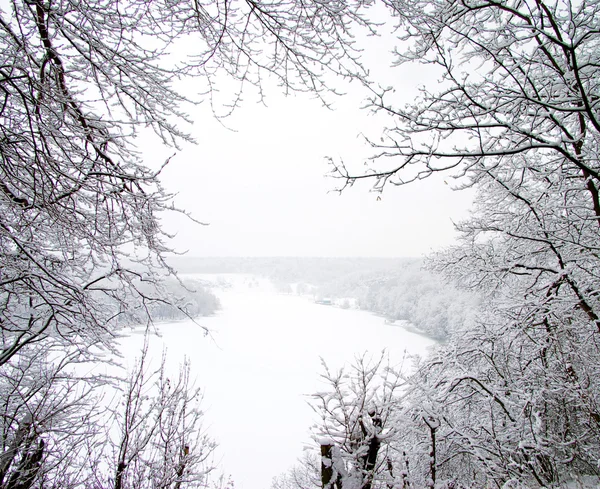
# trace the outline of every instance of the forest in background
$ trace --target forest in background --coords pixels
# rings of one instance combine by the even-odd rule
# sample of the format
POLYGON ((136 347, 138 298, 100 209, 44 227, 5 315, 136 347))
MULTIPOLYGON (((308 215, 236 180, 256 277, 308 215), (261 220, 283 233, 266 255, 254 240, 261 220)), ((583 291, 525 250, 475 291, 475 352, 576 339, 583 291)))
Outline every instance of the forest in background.
MULTIPOLYGON (((185 319, 192 319, 202 316, 209 316, 213 314, 221 307, 219 301, 210 288, 198 280, 188 279, 180 281, 174 278, 170 278, 163 281, 164 294, 169 300, 163 299, 155 294, 152 287, 141 282, 137 287, 137 293, 142 297, 146 297, 146 300, 139 301, 137 308, 133 307, 119 318, 120 323, 132 326, 144 324, 144 317, 148 317, 153 321, 169 321, 185 319), (143 309, 142 315, 138 312, 143 309)), ((128 299, 134 303, 138 297, 132 294, 128 299)))
POLYGON ((269 278, 280 292, 293 292, 318 299, 328 298, 343 307, 355 306, 382 316, 391 321, 402 320, 407 321, 421 332, 439 340, 447 339, 451 331, 456 331, 469 326, 474 320, 479 302, 476 294, 454 287, 440 275, 426 270, 422 259, 410 258, 366 258, 294 257, 240 258, 233 257, 215 258, 177 257, 169 261, 181 273, 244 273, 269 278))

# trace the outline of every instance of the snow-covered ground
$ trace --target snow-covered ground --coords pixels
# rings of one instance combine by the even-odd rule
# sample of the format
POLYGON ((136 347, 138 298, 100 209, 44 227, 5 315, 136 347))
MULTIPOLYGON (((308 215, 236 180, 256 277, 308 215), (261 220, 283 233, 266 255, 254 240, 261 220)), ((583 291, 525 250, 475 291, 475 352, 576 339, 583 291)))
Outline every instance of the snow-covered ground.
MULTIPOLYGON (((198 322, 211 331, 208 338, 202 328, 188 320, 159 326, 161 337, 152 341, 151 353, 158 362, 163 345, 167 348, 168 363, 174 370, 186 355, 192 361, 192 371, 198 386, 205 387, 204 408, 209 431, 219 443, 220 462, 225 473, 231 474, 237 489, 269 489, 273 477, 287 470, 302 454, 303 447, 311 443, 309 429, 314 420, 312 411, 307 402, 310 394, 320 389, 321 356, 331 367, 337 368, 367 351, 377 358, 384 348, 393 363, 410 365, 410 360, 405 360, 406 354, 424 354, 434 341, 394 325, 386 324, 383 318, 361 311, 316 304, 306 298, 277 293, 268 281, 242 275, 198 276, 185 277, 206 280, 216 285, 214 291, 222 301, 222 309, 216 316, 202 319, 198 322)), ((123 354, 131 359, 138 354, 143 339, 139 333, 122 340, 123 354)))

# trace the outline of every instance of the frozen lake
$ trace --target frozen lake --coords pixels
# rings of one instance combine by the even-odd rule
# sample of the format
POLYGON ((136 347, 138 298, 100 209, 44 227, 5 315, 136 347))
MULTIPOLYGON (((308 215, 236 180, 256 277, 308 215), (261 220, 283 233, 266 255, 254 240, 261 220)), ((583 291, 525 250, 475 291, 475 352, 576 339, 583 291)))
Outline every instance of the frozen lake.
MULTIPOLYGON (((383 349, 388 353, 392 364, 410 365, 410 360, 405 360, 406 354, 424 354, 435 342, 398 326, 386 324, 384 319, 363 311, 351 310, 316 304, 309 298, 277 293, 268 282, 247 276, 223 275, 217 276, 189 276, 189 278, 206 278, 222 285, 214 291, 221 301, 222 309, 214 317, 203 318, 198 322, 212 332, 207 338, 202 328, 189 321, 163 324, 160 328, 161 338, 153 339, 151 353, 158 362, 163 344, 167 351, 169 365, 176 369, 185 356, 191 359, 193 376, 197 385, 204 388, 204 407, 206 424, 211 435, 220 444, 218 461, 224 473, 231 475, 237 489, 268 489, 274 476, 286 471, 302 454, 303 447, 312 443, 309 431, 315 417, 307 402, 311 393, 320 390, 321 356, 332 368, 338 368, 367 351, 377 358, 383 349)), ((136 355, 142 342, 141 335, 133 335, 122 342, 124 354, 129 358, 136 355)))

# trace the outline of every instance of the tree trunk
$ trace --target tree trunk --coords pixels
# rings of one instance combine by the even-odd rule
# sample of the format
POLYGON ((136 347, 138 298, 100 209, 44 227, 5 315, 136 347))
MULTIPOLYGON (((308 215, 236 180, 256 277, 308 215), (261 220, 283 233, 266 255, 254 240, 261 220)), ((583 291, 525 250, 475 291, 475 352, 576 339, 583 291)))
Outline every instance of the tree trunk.
POLYGON ((341 475, 335 466, 334 455, 334 444, 321 444, 321 475, 322 489, 342 489, 342 479, 341 475))

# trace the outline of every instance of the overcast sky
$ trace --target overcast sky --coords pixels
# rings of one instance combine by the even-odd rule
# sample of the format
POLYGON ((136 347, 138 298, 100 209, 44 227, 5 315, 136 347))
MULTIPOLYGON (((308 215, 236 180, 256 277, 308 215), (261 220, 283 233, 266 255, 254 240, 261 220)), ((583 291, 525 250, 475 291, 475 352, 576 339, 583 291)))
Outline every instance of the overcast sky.
MULTIPOLYGON (((178 193, 176 203, 210 226, 198 226, 183 218, 170 216, 164 220, 166 228, 177 235, 173 243, 178 251, 189 251, 190 256, 418 256, 452 243, 455 238, 453 222, 465 217, 472 195, 451 190, 452 181, 447 175, 402 187, 390 187, 381 195, 370 191, 373 182, 367 181, 346 190, 340 195, 334 191, 341 183, 325 176, 329 170, 325 157, 330 156, 356 168, 372 153, 359 134, 377 136, 384 120, 361 109, 367 93, 355 85, 344 87, 348 95, 330 98, 335 110, 329 110, 311 96, 302 94, 285 97, 274 87, 268 90, 267 106, 260 104, 255 93, 249 92, 240 108, 222 124, 214 118, 207 103, 188 109, 195 123, 189 130, 198 142, 198 146, 188 145, 178 151, 162 177, 167 190, 178 193)), ((434 74, 414 67, 386 69, 390 59, 382 55, 392 47, 377 39, 367 52, 377 77, 397 88, 397 96, 409 102, 414 99, 417 85, 435 80, 434 74)), ((139 139, 147 163, 155 165, 174 152, 153 143, 152 138, 146 136, 139 139)), ((184 90, 195 91, 194 82, 188 82, 184 90)))

